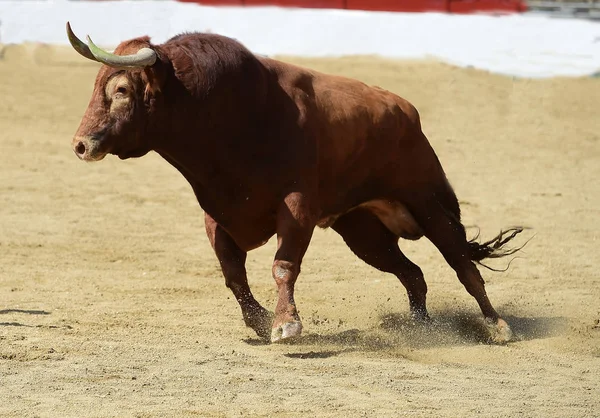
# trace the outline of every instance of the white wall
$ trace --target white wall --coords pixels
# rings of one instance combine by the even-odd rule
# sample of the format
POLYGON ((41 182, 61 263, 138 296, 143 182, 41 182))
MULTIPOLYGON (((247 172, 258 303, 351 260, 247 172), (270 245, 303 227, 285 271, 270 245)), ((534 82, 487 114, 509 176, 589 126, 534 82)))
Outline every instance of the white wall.
POLYGON ((69 19, 75 32, 82 38, 88 33, 99 45, 114 47, 119 41, 141 35, 150 35, 154 42, 161 42, 182 31, 211 31, 236 38, 257 53, 272 55, 337 56, 351 54, 375 54, 392 58, 436 57, 447 62, 463 66, 471 66, 500 73, 529 77, 546 77, 560 75, 577 76, 595 73, 600 69, 600 23, 570 19, 555 19, 543 16, 515 15, 501 17, 426 13, 418 14, 329 10, 262 8, 220 8, 168 1, 107 1, 93 2, 60 0, 38 1, 27 0, 13 1, 0 0, 0 43, 40 42, 66 45, 65 22, 69 19))

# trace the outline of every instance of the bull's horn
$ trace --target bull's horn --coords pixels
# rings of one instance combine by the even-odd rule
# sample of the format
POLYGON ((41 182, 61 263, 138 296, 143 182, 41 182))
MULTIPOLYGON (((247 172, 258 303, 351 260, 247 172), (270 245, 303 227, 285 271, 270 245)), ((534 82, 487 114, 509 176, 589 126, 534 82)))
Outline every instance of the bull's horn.
POLYGON ((89 49, 95 60, 112 67, 121 68, 141 68, 153 65, 156 60, 156 52, 149 48, 141 48, 136 54, 120 56, 120 55, 113 54, 103 50, 94 44, 90 37, 88 35, 87 38, 89 49))
POLYGON ((66 27, 68 38, 70 43, 77 52, 83 56, 91 60, 96 61, 96 59, 90 50, 90 48, 84 43, 74 34, 72 30, 69 22, 67 22, 66 27))

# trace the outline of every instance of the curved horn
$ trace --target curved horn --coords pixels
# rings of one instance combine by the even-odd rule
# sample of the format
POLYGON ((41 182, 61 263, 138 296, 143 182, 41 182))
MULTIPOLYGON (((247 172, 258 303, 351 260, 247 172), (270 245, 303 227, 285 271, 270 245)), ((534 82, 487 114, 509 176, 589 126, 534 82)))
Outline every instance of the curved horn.
POLYGON ((69 22, 67 22, 66 27, 67 34, 69 41, 72 46, 78 53, 87 58, 94 61, 98 61, 91 52, 89 47, 84 43, 74 34, 72 30, 69 22))
POLYGON ((120 56, 120 55, 113 54, 103 50, 94 44, 90 37, 87 35, 88 46, 91 53, 95 60, 112 67, 121 68, 141 68, 153 65, 156 60, 156 52, 149 48, 141 48, 136 54, 120 56))

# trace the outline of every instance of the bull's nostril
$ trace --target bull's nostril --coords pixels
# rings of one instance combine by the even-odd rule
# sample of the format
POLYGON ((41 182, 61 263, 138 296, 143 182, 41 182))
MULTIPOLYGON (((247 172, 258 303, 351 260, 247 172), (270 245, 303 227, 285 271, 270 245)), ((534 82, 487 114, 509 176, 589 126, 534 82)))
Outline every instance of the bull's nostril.
POLYGON ((77 145, 75 149, 75 150, 78 155, 82 155, 85 153, 86 149, 85 145, 84 143, 80 141, 77 145))

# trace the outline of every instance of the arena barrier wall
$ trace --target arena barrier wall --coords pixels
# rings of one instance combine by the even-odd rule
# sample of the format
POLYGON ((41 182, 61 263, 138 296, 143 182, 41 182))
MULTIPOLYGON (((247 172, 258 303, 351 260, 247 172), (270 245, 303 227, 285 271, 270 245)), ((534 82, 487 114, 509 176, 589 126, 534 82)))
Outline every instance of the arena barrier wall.
POLYGON ((265 7, 217 7, 189 2, 141 0, 103 1, 76 0, 0 0, 0 46, 20 43, 69 44, 65 31, 65 22, 69 20, 79 37, 89 34, 98 45, 111 49, 126 39, 148 34, 157 45, 182 32, 203 31, 217 33, 237 39, 255 53, 270 56, 335 57, 354 55, 379 56, 394 59, 432 59, 463 67, 469 67, 511 76, 532 78, 587 76, 598 73, 600 67, 599 28, 597 22, 583 19, 562 19, 531 13, 509 13, 502 15, 483 13, 411 13, 313 8, 265 7))
POLYGON ((346 9, 353 10, 388 11, 397 12, 440 12, 465 14, 470 13, 516 13, 526 11, 526 2, 519 0, 178 0, 184 2, 189 2, 207 5, 234 6, 268 6, 314 8, 346 9))

